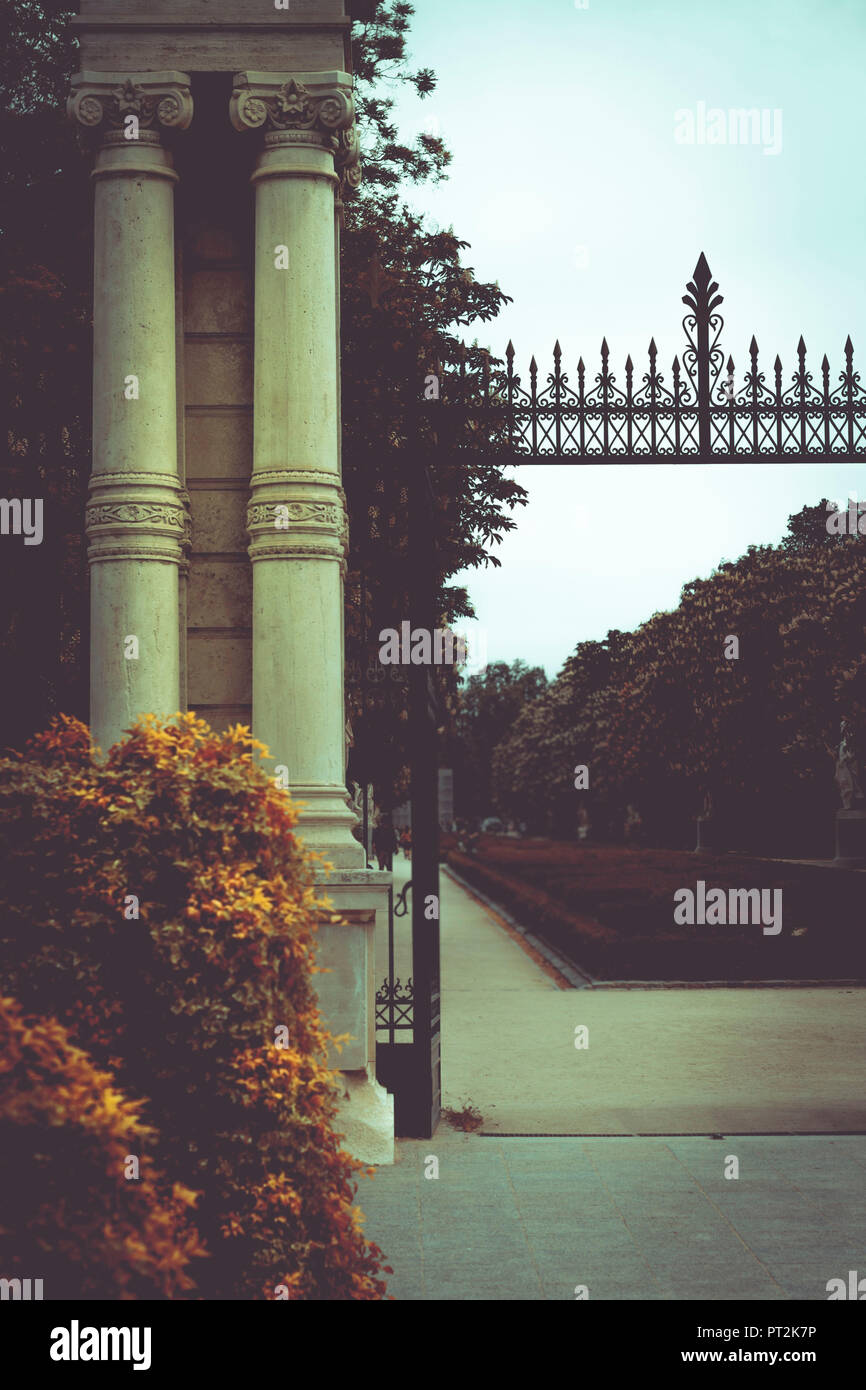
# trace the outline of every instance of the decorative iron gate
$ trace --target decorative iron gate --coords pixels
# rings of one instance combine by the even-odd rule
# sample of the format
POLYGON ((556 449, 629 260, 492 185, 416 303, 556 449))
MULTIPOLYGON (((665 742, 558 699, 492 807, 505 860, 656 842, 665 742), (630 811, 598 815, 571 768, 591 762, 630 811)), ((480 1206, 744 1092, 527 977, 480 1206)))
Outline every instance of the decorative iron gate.
MULTIPOLYGON (((539 391, 537 360, 530 359, 528 391, 514 371, 514 348, 509 341, 503 369, 486 366, 478 377, 467 374, 465 355, 450 370, 436 369, 437 397, 426 413, 421 406, 410 497, 412 572, 412 626, 432 631, 435 625, 436 556, 433 500, 436 466, 455 456, 500 466, 545 464, 866 462, 866 393, 854 368, 851 338, 844 343, 845 367, 832 386, 828 358, 822 357, 820 389, 806 365, 806 344, 799 338, 797 369, 784 386, 781 360, 776 356, 771 387, 758 363, 758 344, 751 338, 748 367, 738 388, 734 360, 724 358, 719 287, 702 252, 683 300, 689 311, 682 320, 687 342, 681 356, 673 359, 669 386, 658 368, 655 340, 649 344, 649 367, 635 388, 633 359, 626 357, 624 389, 610 369, 607 340, 601 346, 601 368, 588 388, 583 357, 578 360, 576 389, 569 384, 558 341, 553 349, 553 369, 539 391), (493 442, 479 451, 478 438, 493 442)), ((389 972, 377 994, 377 1075, 394 1092, 397 1134, 429 1138, 440 1116, 440 1023, 439 920, 424 915, 431 897, 438 907, 438 796, 435 692, 428 666, 410 667, 412 755, 412 978, 403 983, 394 975, 394 929, 406 901, 398 902, 389 922, 389 972), (412 1029, 412 1043, 398 1043, 397 1034, 412 1029)))
MULTIPOLYGON (((395 1094, 395 1132, 402 1137, 431 1137, 439 1118, 441 1094, 441 990, 440 986, 437 695, 428 665, 409 666, 410 705, 412 877, 394 904, 392 886, 389 902, 388 943, 388 973, 376 992, 376 1027, 388 1035, 377 1043, 377 1079, 395 1094), (395 919, 407 917, 407 903, 411 914, 412 976, 403 983, 395 973, 395 919), (397 1035, 411 1031, 412 1037, 401 1041, 397 1035)), ((417 431, 418 447, 412 461, 409 484, 409 550, 411 566, 410 627, 432 632, 435 627, 436 551, 436 520, 430 466, 417 431)))

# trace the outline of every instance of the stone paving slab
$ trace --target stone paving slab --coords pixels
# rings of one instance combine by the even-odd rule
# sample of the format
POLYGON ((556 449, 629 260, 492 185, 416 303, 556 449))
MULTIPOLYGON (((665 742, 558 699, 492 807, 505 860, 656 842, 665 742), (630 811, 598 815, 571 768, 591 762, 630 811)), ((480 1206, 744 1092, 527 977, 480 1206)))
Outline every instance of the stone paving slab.
POLYGON ((866 1276, 866 1136, 618 1138, 512 1138, 459 1134, 442 1124, 432 1140, 399 1141, 396 1165, 378 1169, 374 1180, 362 1179, 357 1201, 365 1215, 365 1234, 380 1245, 394 1269, 388 1288, 397 1299, 444 1301, 574 1300, 576 1285, 587 1285, 590 1300, 826 1300, 826 1281, 855 1270, 866 1276), (739 1179, 724 1178, 725 1162, 731 1154, 739 1159, 739 1179), (439 1161, 439 1178, 425 1178, 432 1156, 439 1161))

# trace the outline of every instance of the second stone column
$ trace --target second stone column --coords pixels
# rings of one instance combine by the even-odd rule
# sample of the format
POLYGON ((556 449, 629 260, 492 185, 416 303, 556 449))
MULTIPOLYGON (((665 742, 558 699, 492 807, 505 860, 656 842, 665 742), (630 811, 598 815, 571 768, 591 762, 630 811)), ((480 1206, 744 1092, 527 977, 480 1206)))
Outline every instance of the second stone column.
POLYGON ((322 886, 342 919, 320 923, 318 958, 327 971, 316 978, 320 1005, 331 1032, 352 1037, 332 1063, 344 1074, 340 1125, 350 1151, 366 1162, 393 1162, 393 1100, 375 1080, 375 914, 387 912, 388 875, 367 869, 364 849, 351 833, 357 818, 348 805, 345 779, 346 733, 344 690, 343 589, 348 528, 340 475, 340 416, 337 327, 338 291, 334 196, 341 168, 351 184, 357 156, 351 77, 341 72, 236 75, 230 115, 237 130, 262 130, 264 139, 252 176, 255 194, 254 460, 247 523, 253 572, 253 732, 269 749, 274 774, 283 774, 293 797, 304 804, 298 829, 302 840, 334 866, 322 886))
POLYGON ((342 73, 323 73, 284 79, 272 74, 239 75, 232 104, 233 123, 240 129, 266 128, 252 179, 255 190, 254 466, 248 520, 253 578, 253 730, 285 774, 294 797, 306 803, 301 826, 304 840, 338 867, 364 865, 362 848, 350 833, 355 821, 346 799, 342 624, 346 516, 339 471, 339 410, 336 358, 337 295, 334 234, 335 153, 339 132, 353 123, 351 81, 342 73))

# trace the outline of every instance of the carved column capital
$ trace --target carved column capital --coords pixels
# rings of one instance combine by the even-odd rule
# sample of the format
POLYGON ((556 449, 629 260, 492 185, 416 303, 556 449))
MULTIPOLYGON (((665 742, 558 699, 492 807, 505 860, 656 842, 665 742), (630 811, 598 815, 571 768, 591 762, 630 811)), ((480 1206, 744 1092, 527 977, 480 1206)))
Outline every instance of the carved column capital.
POLYGON ((331 149, 342 183, 354 188, 360 183, 360 148, 355 117, 352 77, 348 74, 337 71, 288 74, 244 72, 236 74, 230 110, 231 122, 238 131, 262 130, 272 135, 281 134, 296 143, 307 141, 331 149))
POLYGON ((67 115, 86 132, 106 133, 123 129, 129 116, 136 117, 140 129, 158 134, 160 130, 187 129, 192 121, 193 109, 189 75, 176 71, 137 73, 122 73, 83 71, 73 75, 67 106, 67 115))
POLYGON ((338 148, 335 152, 335 167, 340 177, 341 187, 347 186, 353 189, 359 187, 362 177, 362 173, 360 161, 360 146, 357 125, 353 125, 347 129, 340 132, 338 136, 338 148))

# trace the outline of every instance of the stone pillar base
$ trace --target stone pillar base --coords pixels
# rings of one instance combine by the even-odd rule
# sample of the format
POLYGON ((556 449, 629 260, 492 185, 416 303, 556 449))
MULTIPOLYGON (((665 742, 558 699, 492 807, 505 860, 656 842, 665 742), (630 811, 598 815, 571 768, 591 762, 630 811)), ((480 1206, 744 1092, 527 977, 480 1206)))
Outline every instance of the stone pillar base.
POLYGON ((834 865, 838 867, 866 868, 866 809, 845 809, 836 812, 836 849, 834 865))
POLYGON ((326 897, 341 920, 333 921, 323 915, 318 927, 317 962, 321 972, 313 977, 324 1023, 333 1035, 350 1034, 340 1051, 333 1049, 328 1060, 343 1096, 336 1127, 345 1134, 344 1148, 362 1162, 385 1164, 394 1162, 394 1099, 376 1080, 375 1003, 375 933, 377 917, 387 924, 389 874, 375 870, 338 868, 318 879, 317 896, 326 897))
POLYGON ((335 1123, 336 1130, 344 1135, 342 1146, 355 1158, 365 1163, 380 1165, 394 1164, 394 1098, 375 1079, 373 1066, 364 1069, 339 1072, 338 1081, 341 1097, 335 1123))

